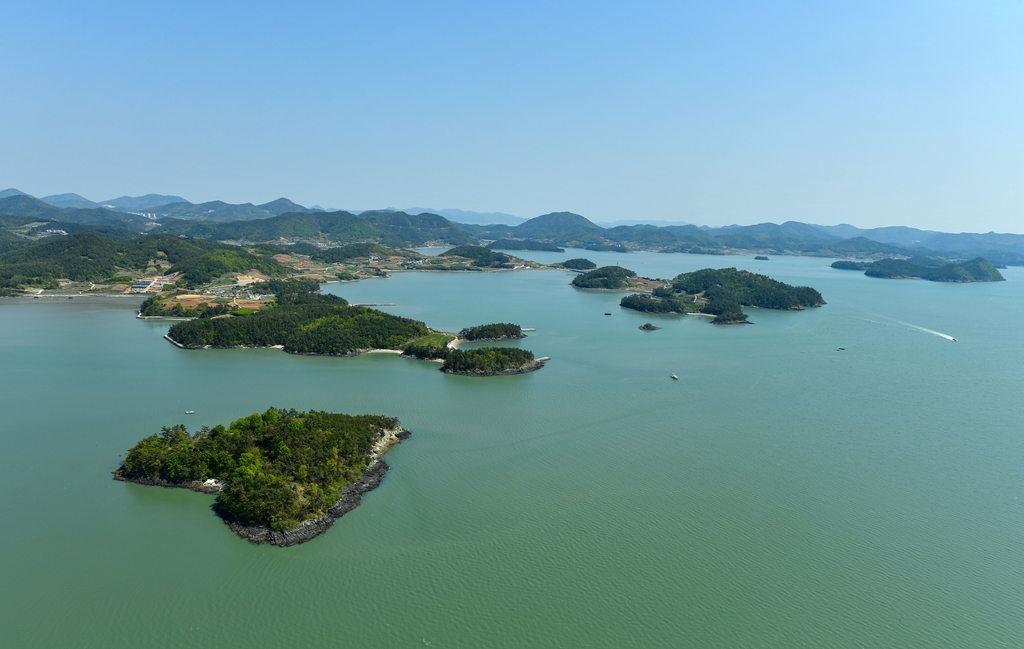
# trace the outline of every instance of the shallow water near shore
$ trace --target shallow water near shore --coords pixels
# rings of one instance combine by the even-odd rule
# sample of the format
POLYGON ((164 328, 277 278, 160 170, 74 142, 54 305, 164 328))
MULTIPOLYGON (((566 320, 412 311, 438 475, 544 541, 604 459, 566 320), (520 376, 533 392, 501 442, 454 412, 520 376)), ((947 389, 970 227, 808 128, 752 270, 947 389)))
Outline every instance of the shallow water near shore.
POLYGON ((538 330, 513 343, 552 359, 534 374, 483 379, 444 375, 435 364, 378 354, 349 358, 302 357, 271 349, 186 351, 161 339, 171 323, 135 319, 133 303, 117 301, 0 299, 0 516, 0 645, 15 647, 251 647, 272 645, 318 647, 849 647, 1024 646, 1024 343, 1024 268, 1004 269, 1005 283, 959 285, 875 278, 827 268, 832 260, 569 252, 514 254, 548 262, 581 255, 659 278, 705 267, 739 266, 821 290, 827 306, 802 312, 747 311, 755 326, 718 328, 697 317, 659 316, 619 309, 620 293, 572 290, 568 272, 398 273, 391 277, 324 287, 354 302, 396 303, 381 309, 451 331, 486 322, 515 322, 538 330), (212 495, 115 482, 110 475, 129 446, 167 424, 222 424, 270 406, 395 415, 414 435, 386 455, 391 470, 378 489, 315 541, 288 548, 252 545, 236 536, 211 510, 212 495), (646 321, 662 330, 637 330, 646 321))

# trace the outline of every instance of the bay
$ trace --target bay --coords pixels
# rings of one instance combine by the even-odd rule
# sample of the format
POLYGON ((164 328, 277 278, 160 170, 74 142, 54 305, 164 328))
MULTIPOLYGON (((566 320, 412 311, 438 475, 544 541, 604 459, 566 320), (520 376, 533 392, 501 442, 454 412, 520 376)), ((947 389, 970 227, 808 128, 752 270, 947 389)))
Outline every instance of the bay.
POLYGON ((0 461, 0 627, 5 645, 21 647, 221 646, 652 647, 857 647, 1024 646, 1024 547, 1024 440, 1022 436, 1024 269, 1008 268, 1004 283, 960 285, 873 279, 827 268, 831 260, 571 252, 518 254, 543 262, 581 256, 660 278, 703 267, 739 266, 821 290, 827 306, 793 314, 749 309, 754 326, 715 327, 702 318, 640 314, 618 308, 621 294, 572 290, 566 272, 412 273, 324 287, 354 302, 396 303, 382 309, 450 330, 505 320, 538 329, 518 344, 552 360, 533 374, 485 379, 445 376, 434 365, 382 354, 346 359, 299 357, 272 350, 181 351, 161 339, 168 323, 137 320, 127 300, 0 300, 0 404, 4 412, 0 461), (222 424, 271 406, 396 415, 415 435, 386 456, 393 469, 380 487, 322 537, 287 549, 251 545, 234 535, 210 510, 210 496, 113 482, 109 475, 131 444, 167 424, 222 424), (648 320, 663 328, 651 333, 636 328, 648 320))

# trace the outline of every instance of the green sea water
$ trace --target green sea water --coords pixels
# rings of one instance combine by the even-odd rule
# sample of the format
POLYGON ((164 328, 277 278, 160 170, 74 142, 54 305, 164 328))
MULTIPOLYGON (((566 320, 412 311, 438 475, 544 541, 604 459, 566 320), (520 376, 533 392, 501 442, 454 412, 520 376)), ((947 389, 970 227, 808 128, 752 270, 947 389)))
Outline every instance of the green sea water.
MULTIPOLYGON (((576 291, 565 272, 415 273, 325 287, 355 302, 395 302, 385 310, 449 330, 499 320, 538 329, 517 343, 552 361, 528 375, 480 379, 443 375, 434 365, 381 354, 344 359, 293 356, 274 350, 181 351, 161 339, 168 323, 138 320, 126 301, 0 300, 0 646, 7 647, 797 647, 1022 647, 1024 637, 1024 269, 1008 268, 1004 283, 961 285, 874 279, 828 268, 829 259, 587 253, 597 263, 620 263, 646 276, 667 277, 696 268, 735 265, 821 290, 829 304, 803 312, 748 311, 755 326, 716 327, 699 317, 653 316, 619 309, 620 294, 576 291), (221 424, 270 406, 395 415, 415 434, 386 455, 392 469, 381 486, 323 536, 286 549, 249 544, 232 533, 211 511, 212 496, 115 482, 109 476, 131 444, 167 424, 221 424), (637 330, 647 320, 663 328, 653 332, 637 330)), ((569 253, 524 253, 543 262, 577 256, 569 253)))

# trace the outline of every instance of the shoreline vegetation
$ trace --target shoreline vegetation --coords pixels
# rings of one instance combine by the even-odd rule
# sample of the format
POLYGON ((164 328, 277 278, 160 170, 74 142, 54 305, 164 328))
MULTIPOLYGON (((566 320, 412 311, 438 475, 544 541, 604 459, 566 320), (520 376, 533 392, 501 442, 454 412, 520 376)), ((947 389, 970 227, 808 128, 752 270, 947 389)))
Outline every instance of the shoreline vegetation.
POLYGON ((160 434, 147 437, 130 449, 123 464, 113 474, 116 480, 145 485, 189 489, 218 496, 212 508, 233 531, 250 542, 286 546, 307 542, 329 529, 336 520, 359 505, 363 495, 379 486, 390 467, 381 456, 391 447, 412 435, 394 418, 371 415, 354 416, 316 411, 302 412, 274 408, 236 420, 227 427, 220 425, 189 434, 183 425, 162 428, 160 434))

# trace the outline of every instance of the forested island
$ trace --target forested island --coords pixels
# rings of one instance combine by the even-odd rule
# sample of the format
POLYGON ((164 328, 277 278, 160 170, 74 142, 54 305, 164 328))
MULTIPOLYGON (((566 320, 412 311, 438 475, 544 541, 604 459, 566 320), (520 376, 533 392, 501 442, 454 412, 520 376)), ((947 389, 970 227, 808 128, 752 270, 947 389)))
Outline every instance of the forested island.
POLYGON ((302 412, 274 408, 236 420, 227 427, 220 425, 190 434, 183 425, 162 428, 160 433, 141 440, 128 453, 123 465, 114 473, 115 479, 149 485, 186 488, 218 494, 214 509, 234 531, 251 542, 287 546, 308 541, 330 528, 335 520, 357 506, 363 494, 377 487, 390 467, 381 457, 391 445, 409 437, 396 418, 372 415, 355 416, 317 411, 302 412))
POLYGON ((589 289, 600 289, 613 290, 626 288, 630 284, 629 279, 638 277, 634 271, 617 266, 606 266, 575 276, 571 283, 573 287, 589 289))
POLYGON ((533 352, 513 347, 485 347, 469 350, 455 350, 448 354, 441 369, 445 373, 473 376, 492 376, 518 374, 534 371, 542 367, 547 359, 535 359, 533 352))
POLYGON ((944 260, 929 257, 919 256, 908 259, 883 259, 872 262, 863 262, 842 260, 832 263, 831 268, 846 270, 863 270, 868 277, 892 279, 918 278, 930 281, 962 283, 1004 281, 1003 277, 996 267, 985 259, 980 257, 964 263, 949 263, 944 260))
POLYGON ((508 323, 494 323, 461 329, 458 337, 470 342, 492 342, 525 338, 526 337, 519 325, 508 323))
MULTIPOLYGON (((460 257, 468 260, 467 269, 508 269, 513 268, 513 258, 505 254, 482 246, 470 245, 464 245, 455 247, 439 255, 439 257, 460 257)), ((450 268, 456 271, 460 268, 450 268)))
POLYGON ((597 268, 596 264, 591 260, 584 258, 573 258, 553 265, 557 267, 561 267, 572 270, 583 271, 591 270, 597 268))
POLYGON ((748 323, 748 317, 742 310, 742 306, 788 310, 798 310, 825 304, 821 294, 812 288, 792 286, 772 279, 764 275, 728 268, 719 270, 707 269, 681 274, 669 283, 655 289, 651 295, 636 294, 624 297, 619 304, 624 307, 644 312, 657 313, 701 313, 715 316, 712 322, 716 324, 733 324, 748 323))

